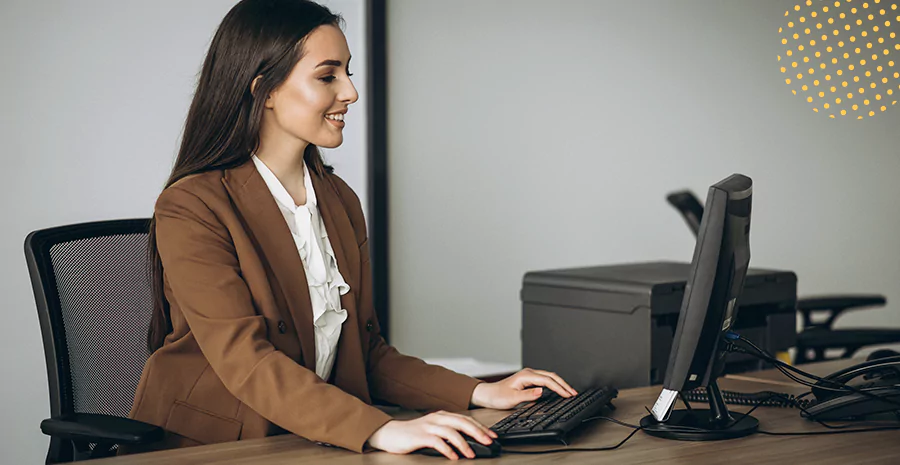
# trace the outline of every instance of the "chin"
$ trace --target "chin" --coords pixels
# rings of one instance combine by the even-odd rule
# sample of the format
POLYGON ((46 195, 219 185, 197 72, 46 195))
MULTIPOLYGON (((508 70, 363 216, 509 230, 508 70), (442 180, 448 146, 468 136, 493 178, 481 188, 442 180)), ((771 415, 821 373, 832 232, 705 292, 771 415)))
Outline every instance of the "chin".
POLYGON ((343 143, 343 138, 342 137, 335 139, 331 138, 323 140, 319 142, 313 143, 318 147, 332 149, 339 147, 343 143))

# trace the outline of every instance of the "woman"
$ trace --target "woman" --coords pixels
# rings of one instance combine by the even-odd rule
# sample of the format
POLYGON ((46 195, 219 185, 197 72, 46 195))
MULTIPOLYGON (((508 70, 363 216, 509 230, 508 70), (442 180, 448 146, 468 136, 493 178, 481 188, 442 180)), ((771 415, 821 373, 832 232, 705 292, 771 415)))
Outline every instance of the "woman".
POLYGON ((148 340, 151 352, 135 396, 131 417, 163 427, 168 432, 163 448, 238 440, 290 432, 306 438, 360 452, 367 447, 403 454, 425 447, 435 448, 451 459, 458 458, 445 439, 468 457, 474 456, 462 433, 488 445, 496 434, 469 417, 438 411, 410 421, 396 421, 370 404, 376 398, 415 410, 464 410, 476 406, 504 409, 539 397, 542 386, 568 397, 576 392, 555 374, 526 369, 498 383, 485 383, 398 353, 381 338, 372 303, 372 285, 365 222, 357 196, 321 159, 317 146, 335 148, 342 143, 343 118, 358 96, 349 76, 350 53, 340 26, 343 20, 322 6, 302 0, 242 0, 225 16, 210 46, 186 121, 183 141, 171 176, 156 204, 150 242, 156 302, 148 340))

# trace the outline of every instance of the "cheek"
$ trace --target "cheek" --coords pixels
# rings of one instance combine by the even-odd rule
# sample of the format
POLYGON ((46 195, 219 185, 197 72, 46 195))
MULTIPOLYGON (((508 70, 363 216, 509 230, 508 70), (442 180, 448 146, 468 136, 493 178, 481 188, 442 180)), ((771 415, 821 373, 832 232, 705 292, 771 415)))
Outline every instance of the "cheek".
POLYGON ((276 107, 276 114, 281 125, 292 130, 292 132, 302 132, 304 128, 309 128, 310 124, 320 124, 324 119, 324 115, 331 107, 331 101, 328 93, 311 85, 293 86, 282 95, 283 99, 276 107))

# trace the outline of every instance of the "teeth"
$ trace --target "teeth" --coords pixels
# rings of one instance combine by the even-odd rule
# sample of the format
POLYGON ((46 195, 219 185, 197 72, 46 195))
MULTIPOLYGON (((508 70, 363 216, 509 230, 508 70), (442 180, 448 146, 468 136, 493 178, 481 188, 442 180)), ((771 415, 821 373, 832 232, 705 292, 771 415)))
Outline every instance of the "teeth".
POLYGON ((328 115, 324 116, 328 119, 331 119, 337 121, 343 121, 344 119, 344 115, 342 114, 335 114, 331 115, 328 115))

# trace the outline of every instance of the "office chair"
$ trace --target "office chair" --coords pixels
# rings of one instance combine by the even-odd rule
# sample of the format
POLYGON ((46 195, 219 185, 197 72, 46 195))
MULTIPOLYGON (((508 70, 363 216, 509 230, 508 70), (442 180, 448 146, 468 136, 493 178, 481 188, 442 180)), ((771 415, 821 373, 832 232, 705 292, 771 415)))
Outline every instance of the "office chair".
MULTIPOLYGON (((837 358, 851 358, 860 348, 876 345, 884 345, 900 343, 900 329, 836 329, 832 327, 835 320, 845 311, 886 305, 886 298, 882 295, 836 295, 803 298, 797 300, 797 310, 802 316, 802 326, 797 336, 795 364, 814 362, 830 359, 826 353, 827 349, 842 349, 843 353, 837 358)), ((667 195, 667 201, 681 213, 688 226, 696 236, 698 232, 704 209, 697 197, 691 191, 679 191, 667 195)))
POLYGON ((38 311, 46 361, 52 418, 41 421, 41 431, 51 437, 46 463, 57 463, 114 455, 118 445, 148 444, 163 439, 163 430, 159 427, 127 418, 143 367, 149 355, 146 340, 152 307, 147 248, 149 219, 133 219, 77 224, 30 232, 25 241, 25 253, 38 311))

